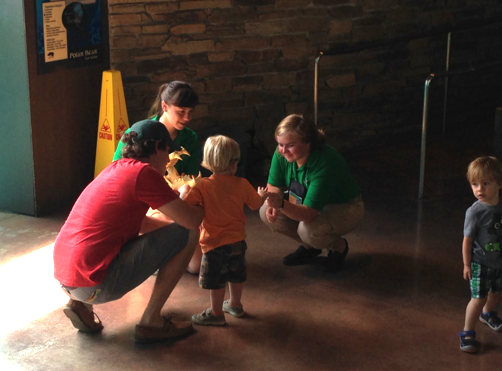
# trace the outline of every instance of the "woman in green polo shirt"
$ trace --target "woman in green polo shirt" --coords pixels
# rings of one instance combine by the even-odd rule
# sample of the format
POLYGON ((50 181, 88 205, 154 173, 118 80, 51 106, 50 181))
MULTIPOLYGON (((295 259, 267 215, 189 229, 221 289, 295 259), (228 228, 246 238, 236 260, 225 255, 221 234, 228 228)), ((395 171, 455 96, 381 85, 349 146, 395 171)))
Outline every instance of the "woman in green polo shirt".
POLYGON ((313 124, 307 121, 300 115, 292 114, 283 119, 276 129, 275 136, 278 146, 273 157, 268 179, 268 191, 272 193, 260 210, 260 217, 272 230, 281 233, 298 241, 301 245, 295 252, 286 256, 283 260, 284 265, 302 265, 321 253, 323 248, 328 250, 325 267, 328 272, 336 272, 341 268, 348 251, 347 241, 342 237, 356 228, 364 217, 364 206, 359 186, 352 176, 345 160, 335 148, 325 144, 325 134, 313 124))
MULTIPOLYGON (((179 174, 184 174, 196 176, 199 174, 199 159, 200 145, 198 137, 194 131, 187 127, 191 120, 193 115, 193 111, 199 100, 198 96, 189 83, 181 81, 173 81, 160 86, 155 100, 149 112, 149 118, 159 121, 164 124, 174 142, 185 148, 191 156, 182 155, 182 159, 176 163, 175 167, 179 174)), ((167 220, 163 214, 155 210, 150 210, 142 225, 142 230, 149 231, 159 228, 173 221, 167 220)), ((192 259, 187 268, 188 271, 195 274, 199 272, 202 253, 199 245, 195 251, 192 259)), ((118 160, 122 158, 122 149, 125 144, 120 141, 114 155, 113 161, 118 160)))
MULTIPOLYGON (((175 166, 179 174, 184 174, 197 176, 199 173, 199 159, 200 145, 197 134, 187 126, 190 122, 192 118, 194 108, 199 102, 198 95, 188 83, 180 81, 173 81, 160 86, 156 99, 149 112, 149 118, 160 121, 166 126, 172 139, 187 150, 190 156, 182 155, 182 160, 177 162, 175 166)), ((122 148, 126 144, 119 142, 113 158, 114 161, 122 158, 122 148)))

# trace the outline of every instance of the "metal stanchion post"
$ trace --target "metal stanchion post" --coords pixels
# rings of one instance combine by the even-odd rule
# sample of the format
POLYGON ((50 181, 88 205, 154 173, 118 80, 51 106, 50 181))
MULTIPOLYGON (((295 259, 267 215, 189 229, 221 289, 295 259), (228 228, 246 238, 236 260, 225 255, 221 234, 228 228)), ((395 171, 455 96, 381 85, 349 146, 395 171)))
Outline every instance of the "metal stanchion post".
MULTIPOLYGON (((445 78, 444 102, 443 113, 443 135, 445 134, 446 128, 447 103, 448 89, 448 73, 445 78)), ((449 71, 450 59, 451 34, 451 32, 448 33, 447 44, 446 66, 446 73, 450 72, 449 71)))
POLYGON ((317 127, 318 123, 318 77, 319 63, 320 59, 323 55, 323 52, 320 52, 319 56, 315 59, 315 66, 314 87, 314 123, 317 127))
POLYGON ((429 86, 431 81, 435 75, 431 73, 425 81, 424 94, 423 119, 422 124, 421 154, 420 166, 419 187, 419 193, 418 197, 421 199, 423 197, 424 173, 425 167, 426 143, 427 125, 428 102, 429 96, 429 86))

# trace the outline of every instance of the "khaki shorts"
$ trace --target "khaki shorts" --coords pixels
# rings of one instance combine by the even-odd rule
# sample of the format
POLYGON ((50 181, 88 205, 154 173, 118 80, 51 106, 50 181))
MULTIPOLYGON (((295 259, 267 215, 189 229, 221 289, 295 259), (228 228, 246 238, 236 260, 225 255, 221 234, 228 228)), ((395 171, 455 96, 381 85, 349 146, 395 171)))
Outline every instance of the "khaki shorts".
POLYGON ((360 224, 364 216, 364 204, 361 195, 342 204, 328 204, 324 208, 313 221, 309 223, 294 221, 280 212, 275 223, 269 223, 266 217, 266 211, 268 207, 265 203, 260 210, 260 216, 262 220, 272 231, 284 234, 294 238, 315 248, 322 249, 329 249, 333 247, 334 240, 351 232, 360 224))

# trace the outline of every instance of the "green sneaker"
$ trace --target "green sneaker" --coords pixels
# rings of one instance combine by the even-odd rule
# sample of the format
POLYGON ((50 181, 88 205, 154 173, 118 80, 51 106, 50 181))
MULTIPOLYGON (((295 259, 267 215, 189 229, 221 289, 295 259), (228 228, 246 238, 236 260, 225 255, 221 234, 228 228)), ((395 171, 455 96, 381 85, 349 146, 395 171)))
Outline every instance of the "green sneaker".
POLYGON ((213 314, 211 308, 205 309, 202 313, 193 315, 192 318, 193 323, 200 325, 204 325, 206 326, 210 325, 215 326, 222 326, 226 324, 226 322, 224 314, 220 315, 217 316, 213 314))
POLYGON ((229 301, 230 300, 225 300, 223 304, 223 311, 230 314, 235 317, 240 318, 244 316, 245 314, 244 310, 243 312, 243 307, 234 307, 230 306, 229 301))

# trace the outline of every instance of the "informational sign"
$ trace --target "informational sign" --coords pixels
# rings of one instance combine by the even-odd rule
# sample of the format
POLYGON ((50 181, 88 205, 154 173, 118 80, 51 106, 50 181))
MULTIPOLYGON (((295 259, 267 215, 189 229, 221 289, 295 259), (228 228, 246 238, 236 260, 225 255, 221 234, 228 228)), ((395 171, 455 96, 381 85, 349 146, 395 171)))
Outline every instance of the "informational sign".
POLYGON ((51 72, 63 68, 79 67, 103 61, 102 29, 101 6, 101 0, 83 0, 79 1, 65 0, 36 0, 38 56, 38 70, 39 74, 51 72))
POLYGON ((62 17, 65 6, 65 1, 59 1, 57 2, 42 3, 43 9, 44 39, 45 51, 45 62, 48 62, 66 59, 68 54, 67 37, 67 33, 62 21, 62 17))

